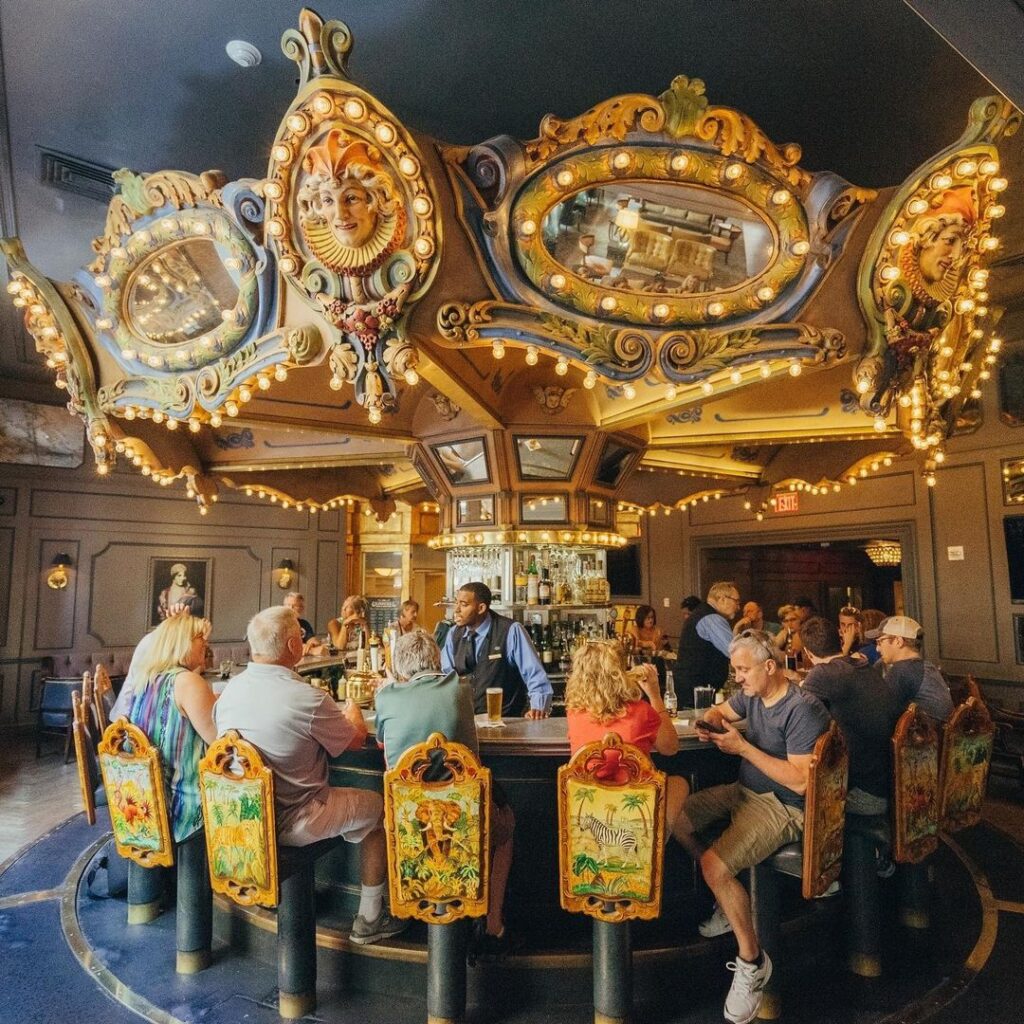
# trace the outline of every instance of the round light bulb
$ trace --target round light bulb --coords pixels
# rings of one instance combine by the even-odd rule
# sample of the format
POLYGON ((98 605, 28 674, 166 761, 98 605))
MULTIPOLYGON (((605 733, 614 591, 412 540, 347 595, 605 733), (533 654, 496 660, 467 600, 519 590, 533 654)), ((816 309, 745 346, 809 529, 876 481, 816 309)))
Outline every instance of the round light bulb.
POLYGON ((534 346, 528 346, 526 351, 525 360, 526 364, 532 366, 537 364, 539 359, 538 349, 534 346))
POLYGON ((626 383, 623 388, 623 396, 628 400, 633 400, 636 396, 636 388, 631 384, 626 383))
POLYGON ((790 364, 788 371, 790 375, 795 377, 800 375, 802 371, 802 367, 799 362, 795 362, 790 364))
POLYGON ((592 389, 596 386, 597 380, 597 375, 593 370, 587 372, 583 380, 583 385, 587 390, 592 389))
POLYGON ((702 392, 706 395, 712 395, 714 388, 714 386, 710 380, 704 380, 701 384, 701 388, 702 392))
POLYGON ((410 367, 404 373, 404 379, 407 385, 412 386, 416 386, 419 382, 420 378, 418 373, 414 368, 410 367))
POLYGON ((497 360, 503 359, 506 353, 505 345, 500 341, 494 341, 492 344, 492 357, 497 360))

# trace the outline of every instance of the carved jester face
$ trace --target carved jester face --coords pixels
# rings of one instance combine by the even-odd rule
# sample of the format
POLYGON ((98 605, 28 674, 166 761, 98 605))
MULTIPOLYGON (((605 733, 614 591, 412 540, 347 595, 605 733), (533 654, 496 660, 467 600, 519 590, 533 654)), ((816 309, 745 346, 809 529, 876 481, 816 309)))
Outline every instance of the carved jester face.
POLYGON ((961 188, 947 191, 939 203, 916 221, 911 228, 912 242, 907 248, 903 264, 905 275, 910 269, 910 279, 918 298, 945 301, 954 293, 959 285, 965 263, 966 250, 975 221, 975 212, 970 190, 961 188))
POLYGON ((303 236, 315 256, 328 267, 344 275, 361 276, 371 273, 403 240, 406 219, 404 209, 393 179, 376 147, 355 139, 339 129, 332 129, 321 142, 306 153, 302 165, 305 176, 298 191, 298 219, 303 236))

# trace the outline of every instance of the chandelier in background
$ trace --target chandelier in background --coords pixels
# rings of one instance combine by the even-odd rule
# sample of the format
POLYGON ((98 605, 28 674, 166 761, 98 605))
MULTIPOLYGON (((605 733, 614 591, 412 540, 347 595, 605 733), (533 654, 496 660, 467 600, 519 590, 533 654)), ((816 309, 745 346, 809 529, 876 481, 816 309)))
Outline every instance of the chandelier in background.
POLYGON ((898 541, 886 540, 873 540, 864 545, 864 551, 875 565, 881 567, 889 567, 900 566, 902 561, 902 550, 901 545, 898 541))

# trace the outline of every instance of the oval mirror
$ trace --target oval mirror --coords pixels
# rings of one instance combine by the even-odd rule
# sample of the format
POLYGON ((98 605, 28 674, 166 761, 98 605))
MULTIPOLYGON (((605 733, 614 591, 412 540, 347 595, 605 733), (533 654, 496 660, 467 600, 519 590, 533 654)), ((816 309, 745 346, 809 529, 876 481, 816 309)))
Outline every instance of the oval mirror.
POLYGON ((234 310, 239 297, 240 263, 216 242, 206 238, 192 238, 163 247, 139 265, 128 287, 126 308, 132 331, 157 345, 176 346, 210 333, 222 325, 224 311, 234 310))
POLYGON ((767 268, 775 251, 775 233, 767 221, 753 208, 718 191, 687 184, 623 180, 579 191, 552 208, 543 220, 544 247, 556 262, 592 284, 640 293, 688 295, 734 289, 757 277, 767 268))

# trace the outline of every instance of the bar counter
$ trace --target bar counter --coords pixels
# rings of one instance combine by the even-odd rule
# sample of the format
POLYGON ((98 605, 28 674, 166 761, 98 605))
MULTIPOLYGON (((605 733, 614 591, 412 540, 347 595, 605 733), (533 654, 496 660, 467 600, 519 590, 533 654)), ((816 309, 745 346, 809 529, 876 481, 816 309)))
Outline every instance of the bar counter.
MULTIPOLYGON (((561 911, 558 893, 558 821, 556 797, 557 768, 569 758, 566 718, 551 718, 542 720, 508 719, 500 728, 480 728, 485 716, 477 716, 481 762, 490 768, 512 806, 516 817, 514 856, 506 903, 508 921, 519 931, 542 944, 532 948, 552 948, 589 933, 582 918, 561 911)), ((700 741, 693 728, 693 710, 682 709, 675 725, 681 741, 680 751, 671 757, 652 756, 658 769, 686 778, 693 790, 736 779, 739 759, 724 755, 712 744, 700 741)), ((673 922, 676 930, 681 914, 694 915, 698 879, 693 863, 674 841, 666 846, 663 919, 673 922)), ((382 790, 383 753, 371 738, 363 749, 344 753, 330 762, 330 785, 382 790)), ((335 896, 346 911, 354 910, 359 885, 353 858, 348 858, 340 885, 336 867, 330 872, 317 873, 319 880, 333 887, 335 896)), ((372 715, 367 715, 369 729, 373 732, 372 715)))

